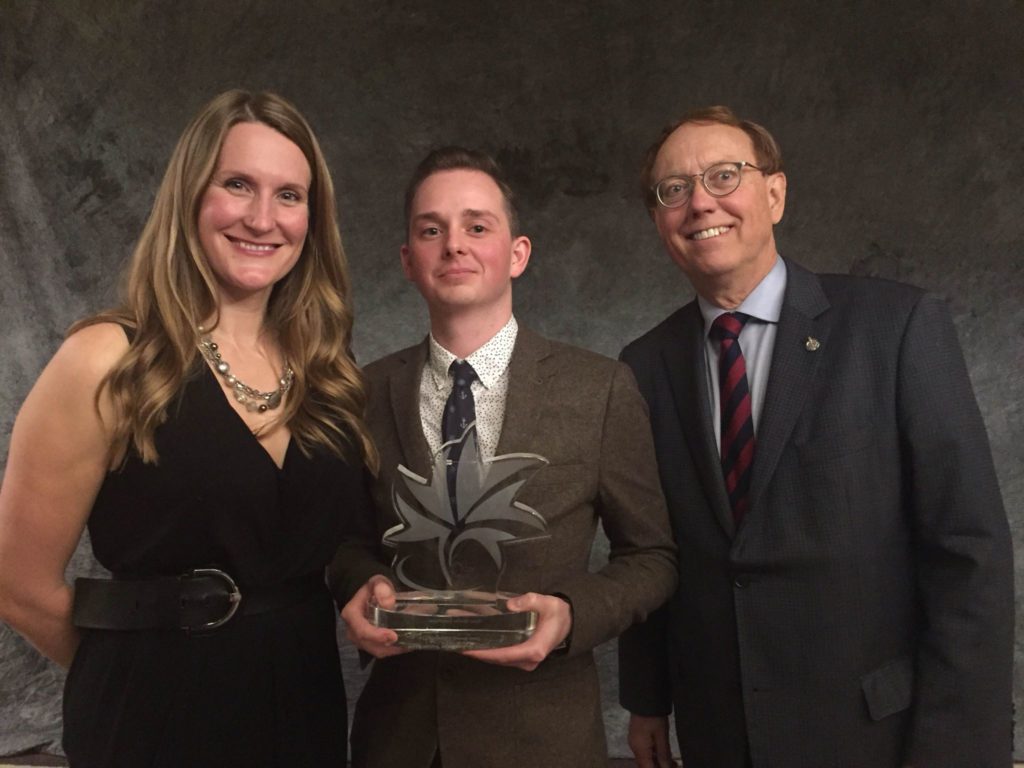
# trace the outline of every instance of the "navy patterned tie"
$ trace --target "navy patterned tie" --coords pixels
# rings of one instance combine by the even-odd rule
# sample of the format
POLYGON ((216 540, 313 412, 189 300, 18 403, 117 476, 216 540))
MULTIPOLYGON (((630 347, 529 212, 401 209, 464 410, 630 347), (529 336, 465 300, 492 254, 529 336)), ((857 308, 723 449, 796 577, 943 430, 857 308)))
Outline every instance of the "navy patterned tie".
MULTIPOLYGON (((469 425, 476 421, 475 403, 471 388, 471 383, 479 378, 469 362, 454 360, 449 369, 454 379, 451 392, 446 402, 442 422, 442 443, 460 439, 469 425)), ((456 469, 462 450, 462 443, 457 443, 450 448, 447 466, 447 480, 449 495, 453 510, 455 510, 455 487, 456 469)))
POLYGON ((742 313, 726 313, 715 319, 710 332, 720 342, 719 371, 721 433, 721 464, 734 520, 738 526, 749 509, 749 493, 754 455, 755 439, 750 395, 745 362, 739 343, 739 334, 750 317, 742 313))

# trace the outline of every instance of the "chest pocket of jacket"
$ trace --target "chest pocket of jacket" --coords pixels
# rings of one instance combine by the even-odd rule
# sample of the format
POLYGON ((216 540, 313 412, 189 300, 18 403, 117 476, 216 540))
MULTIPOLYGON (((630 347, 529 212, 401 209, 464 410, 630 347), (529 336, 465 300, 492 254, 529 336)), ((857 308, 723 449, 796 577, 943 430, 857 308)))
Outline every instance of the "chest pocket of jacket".
POLYGON ((570 510, 592 497, 595 472, 592 466, 584 463, 561 464, 548 464, 537 471, 523 486, 517 495, 516 500, 535 508, 545 519, 550 519, 567 510, 570 510))
POLYGON ((792 489, 792 504, 808 506, 813 509, 815 518, 812 525, 821 528, 820 544, 839 557, 865 557, 885 546, 906 547, 909 534, 906 517, 901 505, 903 481, 897 434, 894 429, 880 427, 876 421, 865 420, 830 437, 817 434, 805 444, 796 443, 798 465, 793 468, 800 484, 792 489))
POLYGON ((814 434, 804 441, 795 441, 799 454, 801 464, 806 467, 814 466, 824 462, 839 460, 840 462, 848 456, 858 453, 872 445, 877 439, 877 429, 873 423, 865 422, 851 428, 824 434, 814 434))

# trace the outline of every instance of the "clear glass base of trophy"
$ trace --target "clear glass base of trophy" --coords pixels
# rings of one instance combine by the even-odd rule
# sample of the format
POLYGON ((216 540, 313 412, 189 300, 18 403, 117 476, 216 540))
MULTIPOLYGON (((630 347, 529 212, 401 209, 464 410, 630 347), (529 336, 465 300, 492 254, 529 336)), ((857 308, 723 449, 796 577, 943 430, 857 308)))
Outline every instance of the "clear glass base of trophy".
POLYGON ((514 612, 507 609, 507 599, 514 595, 464 591, 445 592, 399 592, 394 607, 386 609, 371 603, 370 620, 374 625, 391 629, 397 633, 399 646, 410 649, 427 649, 451 651, 476 650, 515 645, 528 639, 536 628, 537 615, 534 611, 514 612))

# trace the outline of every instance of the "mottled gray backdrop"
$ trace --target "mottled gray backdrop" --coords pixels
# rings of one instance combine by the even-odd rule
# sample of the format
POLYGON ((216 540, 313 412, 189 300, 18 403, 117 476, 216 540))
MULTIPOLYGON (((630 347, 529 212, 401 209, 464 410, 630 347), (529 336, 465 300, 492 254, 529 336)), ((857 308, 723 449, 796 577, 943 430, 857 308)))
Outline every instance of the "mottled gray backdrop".
MULTIPOLYGON (((987 426, 1017 546, 1024 546, 1022 382, 1024 142, 1024 3, 1020 0, 830 0, 667 0, 530 2, 354 0, 81 2, 0 0, 0 456, 4 457, 17 408, 71 321, 112 301, 118 272, 142 225, 173 143, 192 113, 215 93, 233 86, 275 89, 299 104, 319 134, 338 186, 342 226, 355 281, 358 355, 365 362, 422 336, 426 314, 398 268, 402 185, 418 158, 436 144, 456 142, 488 149, 506 163, 523 198, 523 220, 534 241, 534 259, 515 289, 518 317, 546 334, 611 354, 691 297, 688 286, 665 256, 635 192, 639 157, 663 124, 690 107, 722 102, 770 126, 783 146, 789 179, 787 214, 777 233, 781 252, 815 270, 877 275, 918 283, 949 297, 987 426)), ((61 673, 0 624, 0 755, 57 742, 61 673)), ((614 654, 611 645, 601 648, 612 753, 626 754, 614 689, 614 654)), ((71 564, 75 575, 93 568, 85 546, 71 564)), ((85 397, 68 381, 68 397, 85 397)), ((1024 702, 1020 671, 1014 687, 1024 702)))

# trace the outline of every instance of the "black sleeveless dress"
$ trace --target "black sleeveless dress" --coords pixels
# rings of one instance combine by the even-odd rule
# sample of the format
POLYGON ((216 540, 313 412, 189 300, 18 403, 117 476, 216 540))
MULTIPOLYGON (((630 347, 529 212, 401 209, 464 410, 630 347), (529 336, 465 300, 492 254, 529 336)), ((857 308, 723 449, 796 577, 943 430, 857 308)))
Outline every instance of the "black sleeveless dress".
MULTIPOLYGON (((180 630, 126 631, 85 630, 65 684, 63 745, 72 767, 188 768, 239 766, 344 766, 346 757, 346 703, 335 638, 336 610, 326 586, 322 593, 275 612, 236 616, 216 632, 190 637, 180 630)), ((219 567, 241 585, 263 586, 325 570, 350 520, 365 518, 368 501, 361 462, 347 463, 322 450, 307 458, 293 442, 288 448, 283 468, 279 469, 226 399, 214 374, 205 366, 189 381, 155 437, 160 462, 147 465, 132 453, 123 467, 106 475, 87 524, 98 562, 121 578, 144 578, 180 574, 195 567, 219 567)))

